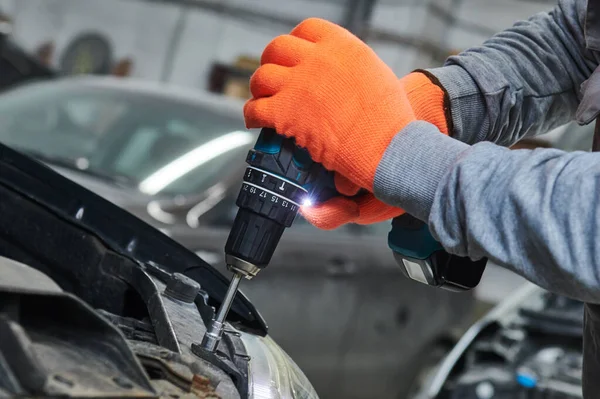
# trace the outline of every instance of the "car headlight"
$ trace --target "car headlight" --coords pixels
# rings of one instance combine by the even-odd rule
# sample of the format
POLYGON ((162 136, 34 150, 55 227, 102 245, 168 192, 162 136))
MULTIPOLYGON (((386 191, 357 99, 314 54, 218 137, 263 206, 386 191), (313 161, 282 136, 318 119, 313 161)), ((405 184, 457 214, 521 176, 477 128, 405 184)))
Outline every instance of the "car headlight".
POLYGON ((269 336, 263 337, 242 333, 241 338, 245 345, 247 353, 250 357, 249 370, 249 398, 254 399, 318 399, 318 395, 305 375, 290 357, 269 336))

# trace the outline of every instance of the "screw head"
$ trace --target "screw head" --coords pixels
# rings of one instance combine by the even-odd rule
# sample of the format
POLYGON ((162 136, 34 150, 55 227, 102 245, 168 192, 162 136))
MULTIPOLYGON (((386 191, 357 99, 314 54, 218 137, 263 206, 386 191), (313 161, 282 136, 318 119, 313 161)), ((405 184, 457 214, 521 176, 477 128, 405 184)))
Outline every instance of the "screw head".
POLYGON ((188 303, 192 303, 198 294, 201 288, 200 284, 194 280, 180 273, 173 273, 170 278, 165 289, 164 294, 167 296, 180 301, 188 303))

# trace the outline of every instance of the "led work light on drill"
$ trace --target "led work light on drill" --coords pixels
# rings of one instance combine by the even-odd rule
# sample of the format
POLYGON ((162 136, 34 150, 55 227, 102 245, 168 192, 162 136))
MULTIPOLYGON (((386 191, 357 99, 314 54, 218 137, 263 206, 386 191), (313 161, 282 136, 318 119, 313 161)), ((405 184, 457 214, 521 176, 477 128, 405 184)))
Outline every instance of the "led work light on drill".
POLYGON ((244 174, 242 186, 236 202, 239 209, 225 246, 225 259, 229 270, 234 273, 228 290, 219 310, 204 336, 202 347, 209 351, 214 352, 221 338, 224 323, 242 277, 250 279, 267 266, 285 229, 291 226, 301 206, 310 201, 323 201, 336 194, 332 176, 320 165, 312 161, 306 150, 296 146, 294 141, 277 134, 274 130, 264 128, 261 132, 253 149, 249 151, 246 161, 248 165, 244 174))

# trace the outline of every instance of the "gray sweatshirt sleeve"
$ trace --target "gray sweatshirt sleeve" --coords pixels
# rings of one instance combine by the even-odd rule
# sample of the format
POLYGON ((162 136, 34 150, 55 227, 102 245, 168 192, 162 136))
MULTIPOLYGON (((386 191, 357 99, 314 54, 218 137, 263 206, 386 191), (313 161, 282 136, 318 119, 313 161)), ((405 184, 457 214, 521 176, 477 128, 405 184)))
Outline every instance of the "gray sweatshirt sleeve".
POLYGON ((375 193, 381 200, 403 208, 409 213, 428 222, 433 235, 448 252, 477 259, 484 257, 521 275, 534 283, 552 291, 591 303, 600 303, 600 153, 579 152, 569 153, 554 149, 512 150, 487 142, 479 143, 471 146, 441 134, 433 125, 423 121, 411 123, 393 139, 378 168, 375 179, 375 193))
POLYGON ((427 70, 435 75, 449 94, 453 126, 453 137, 470 144, 482 141, 488 141, 507 146, 526 136, 532 136, 543 133, 572 120, 580 98, 579 88, 582 82, 589 77, 599 62, 597 52, 586 50, 584 28, 587 1, 583 0, 562 0, 552 11, 537 14, 528 20, 516 23, 513 27, 497 34, 478 47, 472 48, 448 59, 444 67, 427 70))
POLYGON ((384 202, 403 208, 409 213, 428 223, 433 234, 448 252, 477 259, 486 257, 549 290, 591 303, 600 303, 600 153, 578 152, 571 153, 550 149, 512 151, 496 144, 509 145, 523 137, 541 133, 572 120, 580 100, 580 86, 598 66, 598 52, 586 50, 584 31, 586 0, 562 0, 552 12, 539 14, 493 37, 482 45, 449 59, 446 66, 431 70, 448 92, 454 127, 452 137, 443 136, 432 124, 422 121, 412 122, 394 137, 378 166, 374 183, 374 194, 384 202))

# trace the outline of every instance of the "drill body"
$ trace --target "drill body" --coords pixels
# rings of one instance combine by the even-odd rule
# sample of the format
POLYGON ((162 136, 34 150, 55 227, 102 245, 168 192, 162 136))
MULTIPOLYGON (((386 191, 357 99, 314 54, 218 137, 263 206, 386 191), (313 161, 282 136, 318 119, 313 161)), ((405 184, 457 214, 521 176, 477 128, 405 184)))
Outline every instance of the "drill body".
MULTIPOLYGON (((297 147, 292 139, 286 138, 271 129, 262 129, 254 148, 248 152, 246 161, 248 165, 237 201, 239 209, 225 247, 226 261, 230 270, 241 273, 248 279, 267 266, 285 229, 291 226, 301 205, 308 201, 318 203, 337 195, 333 181, 333 174, 312 160, 306 150, 297 147)), ((475 261, 449 254, 443 248, 432 236, 427 225, 409 214, 405 214, 394 219, 388 238, 388 243, 401 270, 407 277, 425 284, 454 291, 462 291, 474 288, 480 282, 487 260, 475 261)))
POLYGON ((225 246, 226 262, 230 269, 243 274, 246 278, 250 279, 267 266, 285 229, 291 226, 301 206, 307 202, 322 202, 336 194, 332 176, 320 165, 312 161, 306 150, 297 147, 292 139, 287 139, 270 129, 262 129, 254 148, 248 152, 246 161, 248 165, 244 175, 241 189, 236 202, 239 209, 225 246))

